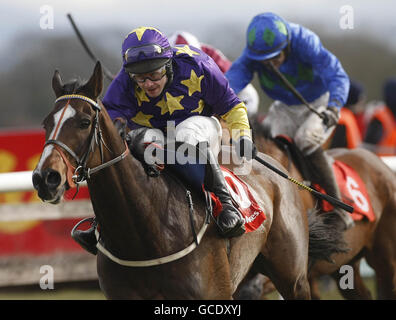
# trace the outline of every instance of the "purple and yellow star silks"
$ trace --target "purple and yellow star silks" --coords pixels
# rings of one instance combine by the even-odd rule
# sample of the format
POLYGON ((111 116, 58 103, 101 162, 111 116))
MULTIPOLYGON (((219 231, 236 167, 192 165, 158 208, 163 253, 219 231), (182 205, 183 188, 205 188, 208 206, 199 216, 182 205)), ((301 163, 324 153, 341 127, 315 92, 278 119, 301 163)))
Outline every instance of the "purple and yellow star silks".
POLYGON ((141 27, 134 29, 130 32, 129 32, 125 38, 127 38, 130 34, 135 33, 140 42, 143 36, 147 29, 148 30, 152 30, 156 31, 161 34, 163 34, 158 29, 151 27, 141 27))
POLYGON ((203 116, 222 115, 226 114, 241 102, 230 88, 224 75, 213 60, 203 52, 195 48, 193 49, 188 46, 172 48, 173 55, 172 62, 174 74, 173 80, 159 97, 150 98, 132 81, 124 70, 120 71, 109 87, 103 99, 103 103, 112 119, 119 117, 127 119, 129 128, 148 127, 158 128, 165 131, 168 121, 174 121, 176 125, 189 117, 199 115, 203 116))
POLYGON ((150 120, 153 116, 153 115, 144 114, 143 112, 139 111, 136 115, 135 117, 131 118, 131 122, 132 121, 137 124, 141 126, 148 127, 152 127, 150 120))
POLYGON ((188 87, 188 93, 190 97, 194 92, 201 92, 201 82, 204 76, 202 75, 199 77, 198 77, 193 69, 192 68, 190 78, 186 80, 182 80, 181 83, 187 87, 188 87))
POLYGON ((200 100, 198 104, 198 107, 195 109, 190 112, 192 113, 196 113, 201 114, 204 108, 205 104, 203 100, 200 100))
POLYGON ((135 93, 137 100, 138 106, 141 106, 143 102, 148 102, 150 101, 145 92, 140 88, 136 86, 135 89, 135 93))
POLYGON ((191 58, 194 55, 200 55, 200 53, 199 53, 194 50, 189 46, 187 45, 183 45, 185 46, 175 46, 176 50, 177 48, 176 55, 183 54, 188 54, 191 58))
POLYGON ((176 110, 182 110, 185 108, 181 105, 180 100, 184 97, 183 95, 174 97, 168 92, 166 92, 164 98, 156 104, 161 110, 161 115, 165 115, 168 111, 171 116, 176 110))

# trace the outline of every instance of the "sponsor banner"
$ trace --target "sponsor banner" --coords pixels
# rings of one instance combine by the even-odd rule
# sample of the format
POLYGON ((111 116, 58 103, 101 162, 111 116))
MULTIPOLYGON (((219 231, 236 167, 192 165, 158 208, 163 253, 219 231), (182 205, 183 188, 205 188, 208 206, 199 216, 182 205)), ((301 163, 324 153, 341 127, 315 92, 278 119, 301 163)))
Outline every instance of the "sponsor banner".
MULTIPOLYGON (((70 232, 75 223, 80 219, 61 219, 59 220, 40 220, 0 222, 0 256, 5 256, 26 254, 37 255, 65 252, 78 251, 83 250, 70 238, 70 232)), ((33 170, 38 162, 43 148, 45 139, 44 130, 36 129, 38 130, 16 130, 0 131, 0 173, 33 170)), ((0 193, 0 204, 25 203, 41 201, 34 190, 26 192, 18 192, 0 193)), ((81 187, 76 199, 89 199, 89 194, 87 187, 81 187)), ((70 202, 76 190, 75 188, 68 191, 65 195, 65 200, 70 202)))

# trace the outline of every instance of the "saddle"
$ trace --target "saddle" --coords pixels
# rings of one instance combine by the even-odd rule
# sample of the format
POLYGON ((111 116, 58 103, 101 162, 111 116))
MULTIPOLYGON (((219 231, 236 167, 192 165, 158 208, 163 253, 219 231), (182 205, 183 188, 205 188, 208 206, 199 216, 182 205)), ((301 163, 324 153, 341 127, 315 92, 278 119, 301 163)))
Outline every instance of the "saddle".
MULTIPOLYGON (((370 221, 374 221, 375 217, 365 185, 363 181, 354 169, 339 160, 334 160, 333 165, 333 170, 340 190, 342 201, 347 204, 353 206, 354 211, 351 215, 354 220, 358 221, 364 218, 368 219, 370 221)), ((303 176, 304 181, 314 189, 322 193, 326 193, 324 189, 320 184, 320 177, 316 176, 314 168, 312 164, 302 153, 291 138, 287 136, 277 136, 274 140, 278 147, 284 150, 287 154, 289 158, 294 164, 303 176)), ((328 213, 334 209, 332 205, 324 200, 320 201, 321 210, 328 213)))

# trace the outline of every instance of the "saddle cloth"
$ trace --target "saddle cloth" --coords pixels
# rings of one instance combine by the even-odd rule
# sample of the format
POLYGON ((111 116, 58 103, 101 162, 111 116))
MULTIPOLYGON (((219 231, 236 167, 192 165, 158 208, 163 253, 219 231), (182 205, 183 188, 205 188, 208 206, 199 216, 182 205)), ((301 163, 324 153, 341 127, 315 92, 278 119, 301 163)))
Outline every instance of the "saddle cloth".
MULTIPOLYGON (((342 201, 347 204, 353 206, 354 211, 351 215, 354 220, 358 221, 366 218, 370 221, 374 221, 375 217, 365 185, 361 178, 354 169, 341 161, 335 160, 333 163, 333 170, 341 193, 342 201)), ((302 174, 305 179, 310 179, 310 167, 308 166, 305 158, 295 144, 292 138, 283 135, 275 137, 275 142, 276 142, 288 147, 291 157, 295 164, 302 174)), ((333 206, 325 200, 320 201, 322 210, 326 212, 333 210, 333 206)), ((326 193, 324 189, 318 183, 313 183, 313 187, 319 192, 326 193)))
MULTIPOLYGON (((347 204, 353 206, 354 210, 351 215, 354 220, 357 221, 367 218, 371 222, 376 220, 365 185, 365 184, 353 168, 342 162, 337 160, 335 160, 333 164, 333 168, 336 179, 341 193, 342 201, 347 204)), ((333 210, 333 206, 324 199, 321 204, 323 211, 327 212, 333 210)), ((325 193, 324 189, 315 183, 315 189, 323 193, 325 193)))
MULTIPOLYGON (((245 221, 245 225, 246 233, 256 230, 263 223, 266 218, 265 214, 256 201, 250 191, 248 186, 231 171, 223 167, 221 167, 224 176, 234 205, 239 211, 242 215, 245 221)), ((213 216, 217 217, 222 210, 222 206, 218 198, 211 192, 211 196, 213 203, 213 216)))

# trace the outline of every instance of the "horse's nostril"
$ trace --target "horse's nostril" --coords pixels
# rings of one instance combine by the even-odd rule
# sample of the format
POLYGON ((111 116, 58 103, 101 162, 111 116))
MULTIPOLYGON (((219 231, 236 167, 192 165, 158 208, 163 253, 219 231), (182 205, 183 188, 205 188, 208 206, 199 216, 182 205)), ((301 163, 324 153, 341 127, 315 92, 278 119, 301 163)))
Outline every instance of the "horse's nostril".
POLYGON ((42 178, 40 174, 41 173, 35 172, 34 171, 32 178, 32 183, 34 188, 37 189, 38 189, 40 184, 42 180, 42 178))
POLYGON ((51 171, 53 170, 49 171, 46 177, 46 183, 49 188, 54 188, 58 187, 61 181, 61 177, 59 173, 56 171, 51 171))

